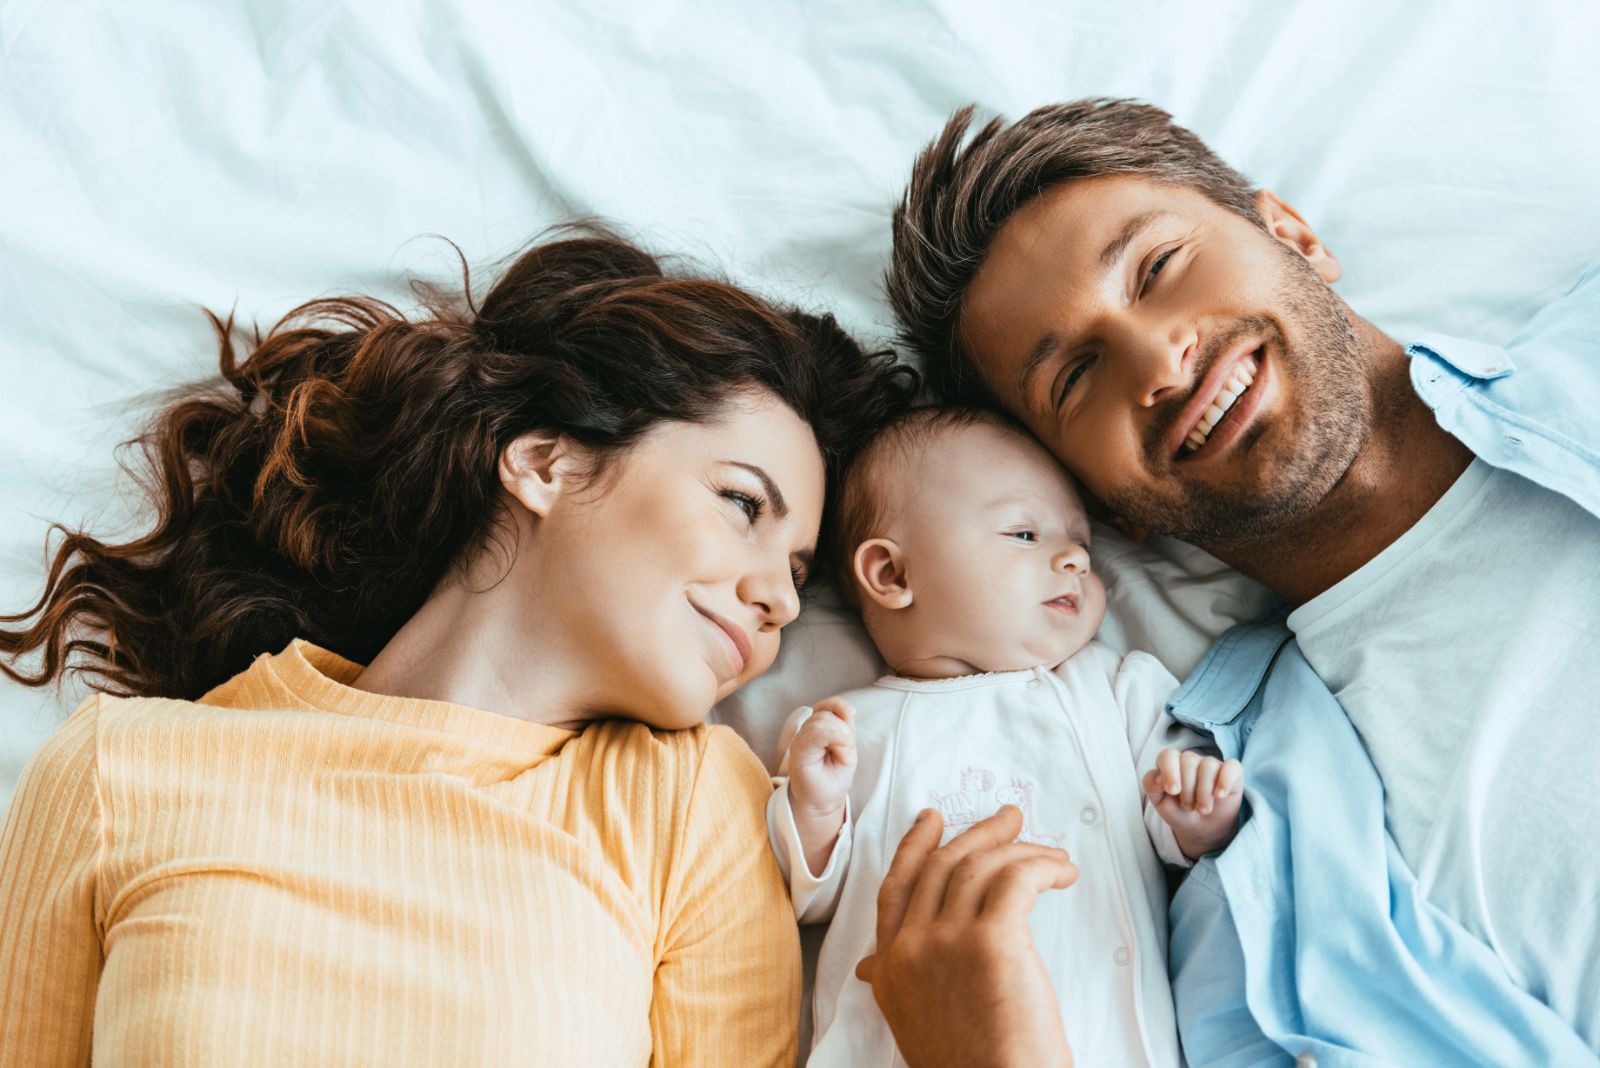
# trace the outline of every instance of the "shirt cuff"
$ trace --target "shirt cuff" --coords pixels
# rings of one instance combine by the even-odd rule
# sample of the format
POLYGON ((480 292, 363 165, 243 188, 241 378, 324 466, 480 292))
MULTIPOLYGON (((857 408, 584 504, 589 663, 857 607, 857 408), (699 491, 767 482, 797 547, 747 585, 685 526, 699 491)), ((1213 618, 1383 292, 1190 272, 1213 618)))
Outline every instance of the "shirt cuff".
POLYGON ((767 822, 786 876, 795 913, 799 922, 817 922, 831 913, 841 886, 852 844, 853 819, 850 801, 847 794, 843 819, 838 836, 824 869, 819 873, 810 872, 794 816, 786 778, 775 780, 778 785, 768 803, 767 822))

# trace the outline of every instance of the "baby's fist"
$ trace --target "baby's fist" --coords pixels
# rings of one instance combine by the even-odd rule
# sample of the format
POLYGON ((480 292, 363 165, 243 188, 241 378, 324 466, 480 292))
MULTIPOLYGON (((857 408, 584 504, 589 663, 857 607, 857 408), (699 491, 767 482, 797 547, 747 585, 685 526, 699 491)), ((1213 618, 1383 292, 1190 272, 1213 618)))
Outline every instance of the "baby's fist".
POLYGON ((1237 759, 1223 761, 1195 750, 1182 751, 1167 748, 1158 755, 1156 767, 1147 773, 1142 784, 1146 798, 1172 830, 1181 850, 1191 861, 1221 848, 1231 841, 1237 830, 1236 822, 1243 794, 1243 767, 1237 759))
POLYGON ((790 745, 788 759, 790 799, 798 812, 810 815, 830 815, 842 809, 852 781, 857 758, 853 725, 854 711, 847 701, 837 698, 830 698, 814 705, 812 713, 801 726, 790 745))

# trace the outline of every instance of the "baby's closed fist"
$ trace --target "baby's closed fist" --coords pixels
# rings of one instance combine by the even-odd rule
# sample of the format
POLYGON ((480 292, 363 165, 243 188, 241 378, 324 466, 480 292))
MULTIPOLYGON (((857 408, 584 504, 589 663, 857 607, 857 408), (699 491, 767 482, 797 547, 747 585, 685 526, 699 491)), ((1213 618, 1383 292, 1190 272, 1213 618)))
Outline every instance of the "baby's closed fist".
POLYGON ((800 727, 789 747, 788 764, 790 797, 798 815, 829 815, 842 810, 852 782, 857 759, 853 722, 854 712, 849 703, 838 698, 830 698, 814 705, 812 713, 800 727))
POLYGON ((1146 798, 1172 830, 1181 850, 1193 861, 1230 843, 1237 831, 1237 818, 1243 794, 1244 775, 1242 766, 1236 758, 1224 761, 1196 750, 1181 751, 1171 748, 1162 750, 1153 769, 1146 773, 1142 785, 1146 798))

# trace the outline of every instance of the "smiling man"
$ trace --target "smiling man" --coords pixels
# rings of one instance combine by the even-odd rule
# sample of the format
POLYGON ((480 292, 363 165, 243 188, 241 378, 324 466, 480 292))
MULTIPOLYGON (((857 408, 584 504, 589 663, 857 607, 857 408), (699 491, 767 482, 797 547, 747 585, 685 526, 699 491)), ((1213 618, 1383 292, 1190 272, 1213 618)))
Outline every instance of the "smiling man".
POLYGON ((1527 1034, 1546 1034, 1551 1056, 1600 1051, 1600 789, 1600 656, 1600 302, 1600 271, 1592 269, 1505 349, 1433 334, 1405 347, 1362 318, 1331 289, 1342 267, 1305 219, 1273 192, 1256 189, 1162 110, 1130 101, 1099 99, 1042 107, 1010 126, 997 120, 972 133, 968 108, 920 156, 895 219, 889 294, 907 340, 945 401, 999 405, 1025 423, 1097 498, 1105 516, 1127 531, 1169 534, 1193 542, 1284 596, 1279 617, 1226 636, 1174 703, 1175 714, 1216 731, 1220 745, 1275 769, 1249 797, 1259 831, 1195 873, 1215 904, 1208 910, 1188 886, 1174 907, 1173 965, 1188 1057, 1201 1063, 1238 1038, 1242 1019, 1291 1052, 1348 1049, 1423 1055, 1507 1040, 1536 1061, 1527 1034), (1336 749, 1360 767, 1335 774, 1312 808, 1305 789, 1336 749), (1238 973, 1239 1005, 1221 1007, 1213 996, 1221 961, 1238 973), (1443 973, 1444 998, 1426 1012, 1383 1010, 1386 1001, 1432 997, 1443 973), (1291 993, 1313 971, 1332 986, 1319 1006, 1291 993), (1376 978, 1350 965, 1352 938, 1384 974, 1376 978), (1271 901, 1243 885, 1254 879, 1283 888, 1271 901), (1356 886, 1371 872, 1379 879, 1367 909, 1356 886), (1473 1033, 1463 1018, 1495 1020, 1496 1035, 1473 1033), (1330 885, 1346 891, 1324 914, 1315 910, 1330 885), (1344 787, 1376 768, 1367 791, 1348 797, 1344 787), (1258 984, 1289 983, 1288 1002, 1258 984), (1299 852, 1318 835, 1326 856, 1299 852), (1414 894, 1415 915, 1389 903, 1414 894))

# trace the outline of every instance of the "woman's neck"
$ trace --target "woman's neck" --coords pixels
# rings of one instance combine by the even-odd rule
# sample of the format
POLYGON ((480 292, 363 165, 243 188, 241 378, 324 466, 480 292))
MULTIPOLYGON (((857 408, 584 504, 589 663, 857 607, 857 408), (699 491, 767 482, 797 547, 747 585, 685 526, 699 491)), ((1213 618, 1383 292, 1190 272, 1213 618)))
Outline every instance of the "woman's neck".
POLYGON ((511 581, 481 587, 470 581, 442 584, 351 684, 361 690, 391 696, 442 701, 560 727, 579 729, 588 719, 580 678, 559 665, 573 665, 576 659, 553 647, 550 635, 530 626, 525 600, 514 594, 511 581))

